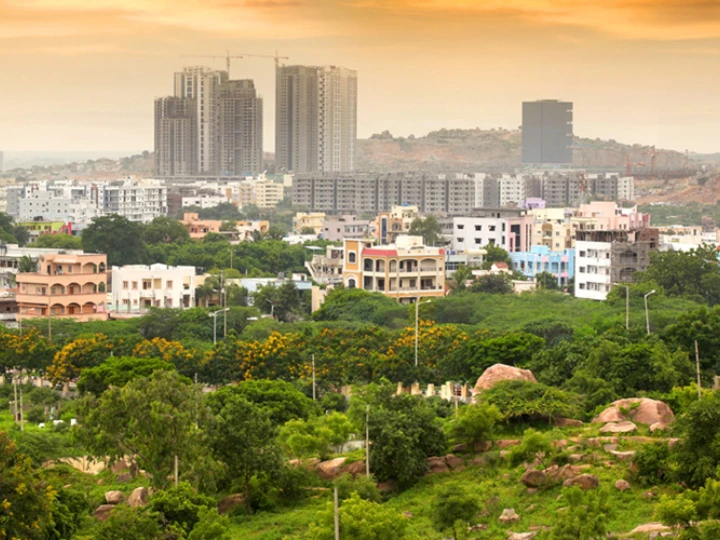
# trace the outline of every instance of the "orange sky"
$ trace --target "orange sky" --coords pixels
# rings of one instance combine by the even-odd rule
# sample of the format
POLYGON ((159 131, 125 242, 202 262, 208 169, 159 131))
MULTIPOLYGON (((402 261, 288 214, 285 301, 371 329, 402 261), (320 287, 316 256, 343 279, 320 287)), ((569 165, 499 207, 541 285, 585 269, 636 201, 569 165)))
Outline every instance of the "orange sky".
MULTIPOLYGON (((518 127, 521 100, 556 98, 575 101, 576 134, 700 151, 720 151, 720 92, 720 1, 714 0, 157 0, 0 0, 0 150, 136 150, 152 148, 152 98, 171 93, 173 72, 192 60, 180 55, 236 53, 270 54, 277 49, 293 63, 344 65, 358 70, 360 83, 359 136, 388 129, 396 135, 420 134, 442 127, 518 127)), ((232 77, 253 78, 265 98, 266 150, 273 150, 274 72, 271 60, 245 59, 234 63, 232 77)))

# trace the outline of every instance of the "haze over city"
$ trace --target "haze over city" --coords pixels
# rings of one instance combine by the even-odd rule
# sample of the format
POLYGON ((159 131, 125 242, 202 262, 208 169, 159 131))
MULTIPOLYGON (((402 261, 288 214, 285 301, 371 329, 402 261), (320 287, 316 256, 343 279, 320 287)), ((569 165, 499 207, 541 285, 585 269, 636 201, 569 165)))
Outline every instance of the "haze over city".
MULTIPOLYGON (((152 2, 105 0, 88 3, 71 0, 1 0, 0 148, 10 151, 129 150, 153 149, 152 98, 172 94, 172 74, 186 65, 199 64, 224 70, 224 60, 182 58, 182 55, 275 54, 290 56, 289 64, 344 66, 358 71, 358 136, 364 138, 387 129, 395 135, 423 134, 438 128, 500 127, 515 129, 521 124, 521 101, 548 98, 573 101, 575 134, 701 152, 718 151, 714 127, 720 122, 720 98, 715 89, 720 51, 720 6, 715 2, 647 1, 535 1, 403 0, 385 3, 371 0, 325 1, 277 0, 152 2)), ((233 62, 231 77, 253 79, 265 103, 264 149, 274 150, 275 74, 271 59, 247 58, 233 62)))

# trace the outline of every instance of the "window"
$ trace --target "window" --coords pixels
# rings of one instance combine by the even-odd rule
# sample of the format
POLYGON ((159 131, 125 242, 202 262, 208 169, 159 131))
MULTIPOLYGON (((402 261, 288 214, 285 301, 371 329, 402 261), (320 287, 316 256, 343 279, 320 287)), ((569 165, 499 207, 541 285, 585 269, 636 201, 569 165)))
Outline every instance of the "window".
POLYGON ((482 244, 482 239, 480 238, 475 238, 475 244, 480 245, 482 244))
POLYGON ((352 264, 356 263, 356 253, 353 251, 352 251, 348 253, 348 262, 352 264))
POLYGON ((494 232, 496 230, 496 226, 494 225, 490 225, 489 227, 489 231, 494 232))
POLYGON ((129 299, 122 299, 122 305, 129 305, 129 299))
POLYGON ((129 288, 129 282, 127 281, 123 281, 122 286, 123 289, 126 290, 129 288))
POLYGON ((482 231, 482 225, 475 225, 475 230, 478 231, 482 231))
POLYGON ((464 242, 464 238, 457 238, 457 240, 459 243, 463 243, 464 242))
POLYGON ((580 257, 584 257, 586 256, 586 252, 584 251, 580 251, 579 254, 580 257))
POLYGON ((457 227, 458 230, 462 230, 464 229, 464 225, 462 224, 458 224, 457 227))
POLYGON ((132 284, 132 288, 133 290, 137 290, 138 288, 138 283, 137 281, 133 281, 132 284))
POLYGON ((585 273, 586 271, 585 267, 579 267, 579 272, 581 273, 585 273))
POLYGON ((584 290, 586 289, 584 288, 586 288, 584 283, 580 283, 579 285, 579 289, 584 290))
POLYGON ((168 289, 172 289, 173 287, 173 282, 172 280, 168 280, 166 283, 166 288, 168 289))

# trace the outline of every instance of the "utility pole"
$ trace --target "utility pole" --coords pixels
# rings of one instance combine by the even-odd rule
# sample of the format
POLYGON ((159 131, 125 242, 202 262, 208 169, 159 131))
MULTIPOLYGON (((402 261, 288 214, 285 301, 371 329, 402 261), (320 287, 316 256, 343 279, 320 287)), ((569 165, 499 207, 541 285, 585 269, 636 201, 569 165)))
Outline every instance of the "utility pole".
POLYGON ((369 416, 370 406, 368 403, 366 406, 366 437, 365 441, 366 457, 366 475, 369 479, 370 475, 370 459, 369 436, 369 416))
POLYGON ((700 369, 699 350, 698 342, 699 341, 695 340, 695 346, 696 368, 697 379, 698 395, 698 400, 702 400, 701 383, 701 373, 700 369))
POLYGON ((179 466, 177 453, 174 457, 174 485, 176 489, 178 487, 179 479, 179 466))
POLYGON ((334 526, 335 540, 340 540, 339 517, 339 500, 338 489, 336 485, 334 491, 334 526))
POLYGON ((626 330, 629 331, 629 325, 630 303, 630 287, 626 285, 622 286, 625 287, 626 291, 626 330))
POLYGON ((20 425, 21 431, 24 431, 24 423, 23 402, 23 392, 21 387, 20 392, 20 414, 19 412, 20 420, 20 425))
POLYGON ((224 274, 221 270, 220 276, 221 274, 221 286, 222 302, 222 306, 224 309, 223 334, 223 338, 225 338, 227 334, 227 295, 224 278, 224 274))
POLYGON ((17 383, 16 370, 14 370, 13 373, 14 400, 13 405, 13 413, 15 424, 16 426, 18 423, 18 398, 17 383))
POLYGON ((312 357, 312 398, 314 402, 316 399, 316 387, 315 366, 315 356, 313 352, 312 357))
POLYGON ((646 317, 646 323, 647 333, 648 337, 651 333, 650 326, 649 312, 648 303, 648 297, 656 292, 655 290, 651 290, 650 292, 645 295, 644 296, 645 305, 646 317))

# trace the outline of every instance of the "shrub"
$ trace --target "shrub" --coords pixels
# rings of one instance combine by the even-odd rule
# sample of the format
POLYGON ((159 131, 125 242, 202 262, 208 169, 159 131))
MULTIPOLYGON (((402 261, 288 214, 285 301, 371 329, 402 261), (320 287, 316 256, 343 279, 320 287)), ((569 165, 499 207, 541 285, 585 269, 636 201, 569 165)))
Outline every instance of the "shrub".
POLYGON ((46 422, 45 411, 45 407, 41 405, 36 405, 29 410, 25 415, 25 419, 29 422, 36 423, 46 422))
POLYGON ((636 452, 634 458, 634 462, 636 469, 634 475, 637 481, 643 485, 649 486, 668 481, 668 473, 670 450, 668 443, 655 443, 641 446, 636 452))
POLYGON ((535 460, 539 460, 545 469, 551 462, 555 452, 550 436, 530 428, 525 431, 521 443, 510 448, 509 459, 512 466, 516 466, 524 462, 531 462, 535 460))
POLYGON ((349 474, 343 474, 335 481, 335 485, 338 489, 340 500, 349 499, 353 494, 357 494, 361 499, 374 502, 381 502, 381 496, 374 479, 363 475, 358 475, 354 478, 349 474))
POLYGON ((517 421, 537 419, 550 419, 560 417, 576 418, 580 416, 582 408, 582 401, 579 395, 543 384, 519 380, 509 380, 500 382, 490 389, 482 392, 479 396, 478 401, 494 405, 502 412, 505 421, 517 421))
POLYGON ((559 512, 556 518, 556 524, 550 534, 550 540, 595 540, 606 537, 608 527, 607 523, 612 509, 608 501, 608 495, 606 491, 590 491, 584 492, 578 487, 574 487, 564 492, 568 503, 567 508, 564 512, 559 512))
POLYGON ((450 439, 456 443, 471 445, 491 440, 494 426, 498 422, 502 419, 502 415, 498 409, 493 405, 485 403, 479 403, 475 405, 466 406, 458 410, 458 416, 448 424, 448 431, 450 439))
POLYGON ((465 529, 469 521, 473 519, 478 512, 479 506, 477 498, 467 492, 461 485, 455 484, 449 484, 438 488, 434 497, 431 510, 433 525, 439 532, 452 531, 454 540, 458 540, 458 529, 462 530, 465 529))
POLYGON ((159 513, 166 524, 177 525, 187 533, 193 529, 200 519, 200 512, 209 508, 214 508, 216 504, 213 498, 196 493, 190 484, 182 481, 177 488, 166 489, 154 494, 147 506, 148 510, 159 513))

